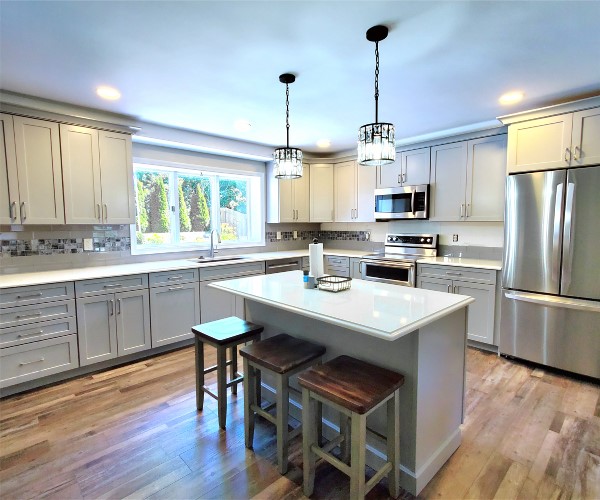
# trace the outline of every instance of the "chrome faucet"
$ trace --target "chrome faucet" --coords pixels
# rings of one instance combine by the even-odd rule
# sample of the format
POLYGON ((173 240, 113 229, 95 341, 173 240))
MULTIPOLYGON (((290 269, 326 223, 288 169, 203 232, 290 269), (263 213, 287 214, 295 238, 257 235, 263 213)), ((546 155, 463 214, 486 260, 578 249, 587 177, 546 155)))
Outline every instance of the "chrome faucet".
POLYGON ((221 240, 219 232, 215 229, 212 229, 210 233, 210 252, 209 257, 213 259, 215 255, 218 251, 215 247, 214 238, 215 233, 217 235, 217 239, 219 244, 221 243, 221 240))

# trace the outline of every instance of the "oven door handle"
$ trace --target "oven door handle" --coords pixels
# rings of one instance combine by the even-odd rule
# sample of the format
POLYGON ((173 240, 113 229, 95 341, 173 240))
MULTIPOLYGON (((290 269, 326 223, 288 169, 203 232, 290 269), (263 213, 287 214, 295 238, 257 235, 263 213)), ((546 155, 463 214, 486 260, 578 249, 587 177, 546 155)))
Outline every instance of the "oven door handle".
POLYGON ((416 214, 415 204, 415 200, 416 188, 414 187, 412 188, 411 197, 411 210, 414 217, 416 214))

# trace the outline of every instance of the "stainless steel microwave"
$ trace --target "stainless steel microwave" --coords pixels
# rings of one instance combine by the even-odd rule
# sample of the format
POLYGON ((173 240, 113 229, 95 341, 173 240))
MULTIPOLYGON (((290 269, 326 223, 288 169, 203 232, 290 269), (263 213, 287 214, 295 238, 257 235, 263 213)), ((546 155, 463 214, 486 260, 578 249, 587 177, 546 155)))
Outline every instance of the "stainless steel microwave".
POLYGON ((375 219, 378 221, 385 221, 397 219, 428 219, 429 215, 428 211, 429 207, 429 184, 407 186, 379 189, 375 189, 375 219))

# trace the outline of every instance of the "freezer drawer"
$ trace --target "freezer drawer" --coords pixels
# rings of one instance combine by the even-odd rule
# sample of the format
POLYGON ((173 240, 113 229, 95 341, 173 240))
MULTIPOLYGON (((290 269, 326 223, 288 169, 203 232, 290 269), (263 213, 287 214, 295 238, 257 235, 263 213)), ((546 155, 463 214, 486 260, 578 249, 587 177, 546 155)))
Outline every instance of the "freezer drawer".
POLYGON ((600 379, 600 302, 565 298, 503 289, 501 303, 501 317, 499 349, 501 353, 600 379))

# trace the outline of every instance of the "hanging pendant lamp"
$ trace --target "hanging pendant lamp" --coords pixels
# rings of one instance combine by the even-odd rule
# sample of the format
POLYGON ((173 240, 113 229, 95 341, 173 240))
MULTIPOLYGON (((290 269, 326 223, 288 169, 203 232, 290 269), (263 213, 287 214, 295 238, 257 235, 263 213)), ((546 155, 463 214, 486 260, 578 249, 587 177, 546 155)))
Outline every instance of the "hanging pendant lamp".
POLYGON ((297 148, 290 148, 289 143, 289 85, 295 81, 295 75, 286 73, 279 76, 279 82, 286 84, 286 130, 287 138, 286 147, 278 148, 274 150, 274 174, 276 178, 285 179, 294 179, 302 177, 303 170, 302 159, 302 151, 297 148))
POLYGON ((378 43, 386 38, 388 34, 388 28, 380 24, 369 29, 366 34, 366 38, 370 41, 375 43, 375 57, 376 61, 375 70, 375 123, 366 124, 360 127, 358 135, 358 160, 361 165, 374 166, 379 166, 394 162, 396 155, 394 133, 394 125, 390 123, 378 123, 379 73, 379 52, 378 43))

